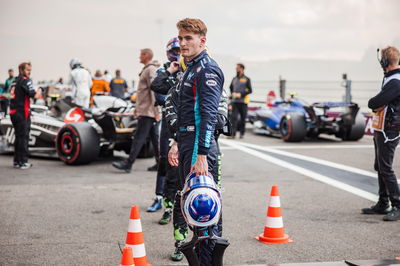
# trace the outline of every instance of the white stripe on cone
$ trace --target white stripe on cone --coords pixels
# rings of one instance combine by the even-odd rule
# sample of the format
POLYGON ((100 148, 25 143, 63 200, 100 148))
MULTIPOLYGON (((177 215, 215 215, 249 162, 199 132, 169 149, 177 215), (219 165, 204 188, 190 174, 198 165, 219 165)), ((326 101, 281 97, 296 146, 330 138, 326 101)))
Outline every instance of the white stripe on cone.
POLYGON ((130 219, 129 222, 128 228, 128 232, 133 233, 138 233, 142 232, 141 222, 140 219, 130 219))
POLYGON ((279 196, 271 196, 270 198, 269 207, 281 207, 280 203, 280 199, 279 196))
POLYGON ((132 249, 133 253, 133 257, 136 258, 140 258, 146 256, 145 247, 144 242, 143 244, 133 245, 126 244, 125 246, 133 248, 132 249))
POLYGON ((282 217, 267 217, 266 222, 266 227, 273 228, 283 228, 283 222, 282 217))

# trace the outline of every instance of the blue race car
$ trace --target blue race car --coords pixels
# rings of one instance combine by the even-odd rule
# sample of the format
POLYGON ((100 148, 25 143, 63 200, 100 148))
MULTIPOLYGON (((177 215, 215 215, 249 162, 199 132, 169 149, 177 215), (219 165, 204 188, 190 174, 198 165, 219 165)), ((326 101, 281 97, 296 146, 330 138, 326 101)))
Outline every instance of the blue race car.
POLYGON ((263 107, 255 111, 254 117, 252 118, 254 134, 264 134, 279 137, 288 142, 298 142, 303 140, 307 137, 312 138, 317 138, 321 133, 333 135, 344 140, 358 140, 363 137, 365 130, 365 119, 356 103, 336 102, 318 102, 310 105, 292 95, 288 100, 275 100, 270 108, 263 107))

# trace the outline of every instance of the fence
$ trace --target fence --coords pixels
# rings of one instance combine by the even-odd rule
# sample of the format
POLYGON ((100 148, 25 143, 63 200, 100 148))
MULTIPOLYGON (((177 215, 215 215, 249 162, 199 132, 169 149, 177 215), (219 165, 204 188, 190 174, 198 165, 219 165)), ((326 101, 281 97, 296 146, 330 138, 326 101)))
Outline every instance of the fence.
MULTIPOLYGON (((342 81, 298 81, 286 80, 286 93, 295 92, 297 97, 301 98, 310 103, 316 102, 339 101, 344 101, 345 89, 342 85, 342 81)), ((379 92, 381 83, 380 81, 371 81, 353 80, 352 83, 351 93, 353 102, 358 103, 362 111, 368 111, 367 103, 369 98, 371 98, 379 92)), ((252 80, 253 92, 251 96, 251 101, 261 102, 265 102, 267 94, 270 90, 274 90, 277 96, 279 95, 279 80, 252 80)))

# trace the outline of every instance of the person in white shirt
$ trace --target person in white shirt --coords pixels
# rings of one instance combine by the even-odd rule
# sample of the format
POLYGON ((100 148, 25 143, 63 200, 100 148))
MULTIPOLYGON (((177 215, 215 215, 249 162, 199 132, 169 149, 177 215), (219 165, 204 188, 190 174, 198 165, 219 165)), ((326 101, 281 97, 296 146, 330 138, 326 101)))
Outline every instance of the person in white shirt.
POLYGON ((89 109, 90 99, 90 89, 92 86, 92 79, 90 73, 86 69, 82 67, 80 60, 75 58, 70 61, 70 66, 71 70, 68 84, 72 87, 73 91, 73 101, 78 105, 89 109))

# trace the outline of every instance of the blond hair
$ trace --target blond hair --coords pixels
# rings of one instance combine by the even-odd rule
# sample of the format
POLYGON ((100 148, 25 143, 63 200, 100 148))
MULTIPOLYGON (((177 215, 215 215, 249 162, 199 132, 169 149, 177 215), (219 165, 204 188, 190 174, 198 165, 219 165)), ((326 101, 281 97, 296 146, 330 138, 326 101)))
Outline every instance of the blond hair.
POLYGON ((398 49, 396 47, 392 46, 388 46, 388 47, 382 50, 381 54, 382 58, 388 59, 387 60, 389 65, 398 65, 400 62, 400 53, 398 49))
POLYGON ((207 28, 205 24, 202 20, 198 19, 188 18, 187 18, 180 20, 177 24, 178 31, 179 30, 184 30, 193 33, 198 34, 201 36, 206 36, 207 32, 207 28))

